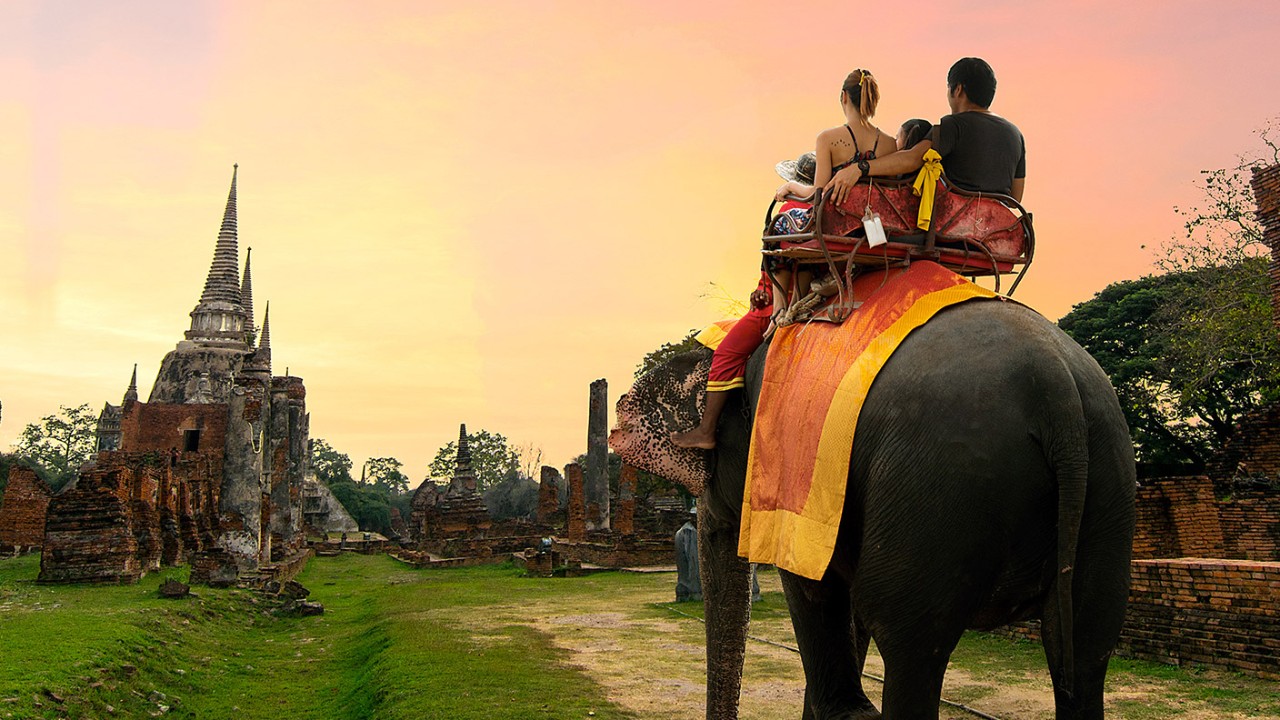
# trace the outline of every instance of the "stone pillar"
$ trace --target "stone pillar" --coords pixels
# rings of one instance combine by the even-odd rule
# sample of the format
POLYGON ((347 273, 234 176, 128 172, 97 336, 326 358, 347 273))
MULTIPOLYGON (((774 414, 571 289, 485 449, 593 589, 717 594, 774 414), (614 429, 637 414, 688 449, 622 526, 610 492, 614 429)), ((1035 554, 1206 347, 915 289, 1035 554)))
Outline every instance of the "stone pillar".
POLYGON ((619 483, 618 503, 613 520, 613 530, 623 536, 634 535, 635 490, 637 481, 637 468, 628 464, 622 464, 619 483))
POLYGON ((607 411, 607 380, 599 379, 590 384, 587 463, 585 481, 587 529, 592 530, 609 530, 610 524, 607 443, 608 428, 607 411))
POLYGON ((1255 167, 1252 172, 1252 187, 1257 207, 1257 217, 1263 228, 1264 241, 1271 250, 1270 272, 1273 312, 1273 322, 1280 328, 1280 164, 1260 168, 1255 167))
POLYGON ((568 524, 568 540, 576 542, 585 540, 587 527, 586 523, 583 472, 582 466, 577 463, 570 463, 564 468, 569 487, 568 524))
POLYGON ((542 466, 537 513, 537 522, 544 525, 552 523, 559 508, 559 490, 561 479, 559 471, 549 466, 542 466))

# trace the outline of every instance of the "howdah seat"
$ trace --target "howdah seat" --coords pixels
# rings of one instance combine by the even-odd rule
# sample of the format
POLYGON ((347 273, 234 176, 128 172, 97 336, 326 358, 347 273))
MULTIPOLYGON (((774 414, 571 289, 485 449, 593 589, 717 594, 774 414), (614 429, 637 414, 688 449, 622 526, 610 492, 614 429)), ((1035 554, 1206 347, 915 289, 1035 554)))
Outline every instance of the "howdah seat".
POLYGON ((857 304, 850 291, 852 279, 862 269, 904 267, 916 260, 931 260, 965 277, 993 276, 996 293, 1001 293, 1001 275, 1017 273, 1006 295, 1011 296, 1031 263, 1034 255, 1034 233, 1031 214, 1009 195, 965 191, 950 184, 944 174, 937 179, 927 231, 918 228, 921 198, 914 194, 911 180, 863 178, 839 205, 827 199, 819 188, 812 198, 787 198, 799 202, 812 202, 813 208, 803 225, 788 228, 786 234, 775 234, 777 200, 771 203, 766 214, 762 253, 769 257, 793 259, 800 270, 826 271, 840 283, 837 304, 825 313, 814 313, 814 319, 841 321, 857 304), (869 210, 878 215, 888 241, 875 247, 870 245, 862 221, 869 210))

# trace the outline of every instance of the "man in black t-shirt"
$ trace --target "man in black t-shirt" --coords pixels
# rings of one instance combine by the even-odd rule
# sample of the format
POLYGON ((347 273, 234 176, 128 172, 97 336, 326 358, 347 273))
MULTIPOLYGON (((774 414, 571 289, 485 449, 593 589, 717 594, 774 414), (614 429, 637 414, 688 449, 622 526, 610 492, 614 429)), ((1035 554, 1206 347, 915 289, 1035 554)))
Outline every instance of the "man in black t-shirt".
POLYGON ((839 203, 862 175, 890 176, 914 173, 922 166, 924 153, 932 148, 941 155, 944 170, 949 180, 962 189, 1006 194, 1021 202, 1025 184, 1025 143, 1021 132, 1009 121, 990 112, 996 86, 995 75, 989 64, 979 58, 957 60, 948 73, 948 101, 952 114, 944 117, 934 127, 929 139, 914 146, 877 159, 862 162, 839 171, 825 187, 839 203))

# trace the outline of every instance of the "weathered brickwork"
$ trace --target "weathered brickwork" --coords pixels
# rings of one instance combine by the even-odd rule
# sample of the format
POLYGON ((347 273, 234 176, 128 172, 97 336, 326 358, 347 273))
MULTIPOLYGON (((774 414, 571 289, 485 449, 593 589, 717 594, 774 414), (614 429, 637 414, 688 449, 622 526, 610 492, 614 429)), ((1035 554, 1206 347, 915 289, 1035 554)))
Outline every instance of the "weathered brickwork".
POLYGON ((637 468, 627 464, 623 464, 620 473, 617 505, 614 512, 612 529, 621 536, 630 536, 635 534, 634 518, 635 510, 635 491, 637 483, 637 468))
POLYGON ((1257 217, 1263 226, 1264 240, 1271 250, 1270 272, 1273 306, 1273 316, 1278 327, 1280 327, 1280 164, 1262 168, 1255 168, 1252 172, 1252 185, 1257 207, 1257 217))
POLYGON ((541 469, 541 478, 539 486, 537 520, 538 524, 549 525, 563 519, 560 511, 559 490, 564 480, 556 468, 544 465, 541 469))
POLYGON ((221 479, 221 461, 215 454, 116 451, 100 453, 95 463, 49 502, 40 577, 40 582, 130 582, 159 567, 191 561, 215 543, 217 494, 221 479))
POLYGON ((1238 488, 1232 490, 1230 494, 1218 501, 1217 508, 1227 547, 1223 557, 1259 561, 1280 561, 1280 482, 1275 487, 1254 489, 1238 488))
POLYGON ((215 449, 220 453, 225 446, 228 420, 228 406, 224 404, 177 404, 136 402, 126 403, 121 421, 121 434, 120 449, 126 451, 145 452, 149 451, 166 452, 173 451, 206 452, 215 449))
MULTIPOLYGON (((1267 679, 1280 680, 1280 563, 1186 558, 1179 559, 1135 560, 1131 566, 1132 581, 1125 621, 1116 654, 1175 665, 1192 664, 1216 669, 1236 671, 1267 679)), ((1035 641, 1041 640, 1038 620, 998 628, 996 634, 1035 641)))
POLYGON ((1224 540, 1212 483, 1207 476, 1144 479, 1137 490, 1136 505, 1137 518, 1134 541, 1134 557, 1140 559, 1186 557, 1224 557, 1224 540))
POLYGON ((9 470, 6 490, 0 498, 0 554, 13 551, 25 552, 42 546, 47 509, 52 494, 48 486, 37 475, 34 470, 14 463, 9 470))
POLYGON ((569 486, 568 509, 568 524, 567 531, 568 539, 572 542, 585 541, 587 529, 586 506, 584 490, 583 468, 577 463, 571 463, 565 467, 565 475, 569 486))
POLYGON ((1120 649, 1121 654, 1178 665, 1189 663, 1226 670, 1233 670, 1280 681, 1280 563, 1188 559, 1135 561, 1132 566, 1132 587, 1120 649))

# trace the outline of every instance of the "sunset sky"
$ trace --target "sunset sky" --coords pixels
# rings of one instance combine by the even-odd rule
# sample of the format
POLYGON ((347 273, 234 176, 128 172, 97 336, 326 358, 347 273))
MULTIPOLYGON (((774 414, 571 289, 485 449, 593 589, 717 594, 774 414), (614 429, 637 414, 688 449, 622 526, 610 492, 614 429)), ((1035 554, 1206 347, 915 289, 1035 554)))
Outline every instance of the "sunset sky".
POLYGON ((798 5, 735 2, 264 2, 3 0, 0 14, 0 449, 7 450, 25 425, 65 405, 119 403, 135 362, 145 400, 162 358, 183 337, 208 270, 234 163, 239 163, 239 249, 252 248, 256 319, 270 300, 274 368, 305 378, 312 432, 361 463, 368 456, 397 456, 416 486, 438 448, 456 437, 460 421, 545 450, 544 462, 559 467, 585 450, 589 382, 608 378, 611 406, 645 353, 725 314, 724 294, 744 300, 757 281, 760 220, 778 183, 773 164, 812 148, 817 131, 843 122, 837 99, 845 73, 862 66, 878 77, 884 97, 875 121, 892 134, 906 118, 946 114, 945 71, 959 56, 980 55, 994 66, 1000 83, 992 109, 1021 126, 1028 148, 1025 204, 1035 213, 1037 260, 1016 296, 1055 320, 1109 283, 1150 272, 1155 248, 1181 227, 1173 207, 1196 203, 1199 170, 1226 166, 1261 147, 1255 131, 1280 113, 1280 4, 1273 0, 1136 2, 1041 0, 889 4, 820 1, 798 5))

